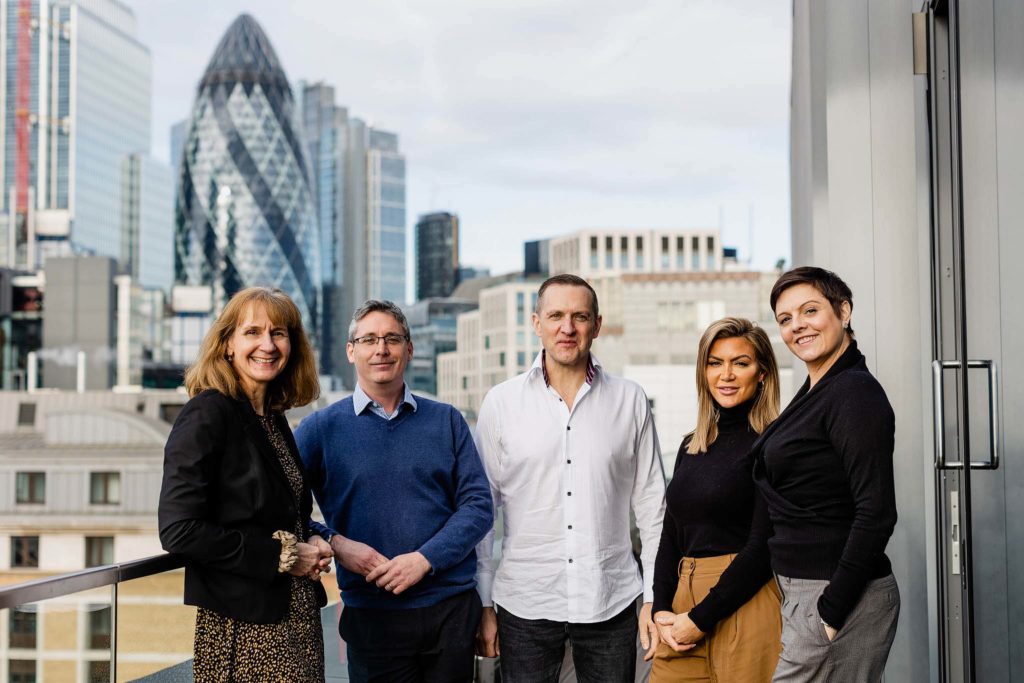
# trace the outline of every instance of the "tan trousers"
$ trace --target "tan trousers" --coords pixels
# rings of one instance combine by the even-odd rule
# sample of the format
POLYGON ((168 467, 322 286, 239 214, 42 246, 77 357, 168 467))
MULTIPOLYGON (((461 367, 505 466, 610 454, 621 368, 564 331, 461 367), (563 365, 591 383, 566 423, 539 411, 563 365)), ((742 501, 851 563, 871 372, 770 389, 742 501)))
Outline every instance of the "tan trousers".
MULTIPOLYGON (((766 683, 771 681, 781 650, 781 596, 773 578, 732 615, 722 620, 693 649, 677 653, 664 643, 659 644, 654 658, 651 677, 652 683, 701 682, 722 683, 766 683)), ((735 556, 731 554, 707 558, 683 558, 679 565, 679 581, 672 605, 675 614, 687 612, 706 597, 735 556)))

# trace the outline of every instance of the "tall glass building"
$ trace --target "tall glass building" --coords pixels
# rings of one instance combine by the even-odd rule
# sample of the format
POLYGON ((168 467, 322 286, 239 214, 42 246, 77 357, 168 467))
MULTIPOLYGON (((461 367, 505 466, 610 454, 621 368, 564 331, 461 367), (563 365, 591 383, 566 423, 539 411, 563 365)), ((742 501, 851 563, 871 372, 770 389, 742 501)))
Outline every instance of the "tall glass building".
POLYGON ((47 254, 65 254, 73 250, 118 258, 121 241, 117 238, 123 205, 120 198, 122 162, 126 154, 147 153, 150 148, 151 67, 149 50, 137 39, 136 20, 130 8, 116 0, 32 0, 30 7, 29 59, 28 196, 33 218, 31 231, 16 229, 11 199, 17 176, 17 103, 19 60, 19 1, 0 0, 0 122, 3 144, 0 148, 0 263, 34 269, 47 254))
POLYGON ((406 297, 406 260, 405 157, 400 151, 398 135, 372 127, 359 118, 350 117, 347 108, 335 104, 335 88, 324 83, 304 84, 301 90, 302 116, 321 231, 324 286, 324 320, 325 340, 324 370, 341 378, 351 387, 353 379, 344 348, 349 320, 356 307, 368 298, 389 299, 402 304, 406 297))
POLYGON ((303 144, 296 124, 292 91, 278 59, 263 30, 251 16, 243 14, 234 21, 219 43, 199 85, 181 163, 175 214, 175 282, 188 285, 211 285, 214 305, 216 311, 238 290, 251 285, 275 286, 289 294, 300 308, 308 333, 316 340, 319 327, 318 311, 321 282, 320 239, 303 144))

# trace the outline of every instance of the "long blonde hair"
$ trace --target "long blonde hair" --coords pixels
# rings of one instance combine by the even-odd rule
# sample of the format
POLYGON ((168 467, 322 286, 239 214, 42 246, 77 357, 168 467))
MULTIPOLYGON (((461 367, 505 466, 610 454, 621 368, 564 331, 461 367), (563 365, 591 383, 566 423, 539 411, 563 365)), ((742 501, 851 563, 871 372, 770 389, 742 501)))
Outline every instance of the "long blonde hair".
POLYGON ((205 336, 196 360, 185 372, 185 386, 191 397, 207 389, 214 389, 225 395, 244 400, 245 395, 239 378, 226 354, 228 342, 245 314, 254 306, 263 306, 272 324, 287 327, 291 348, 287 364, 280 374, 269 384, 267 391, 267 404, 272 411, 283 411, 295 406, 305 405, 318 398, 320 389, 314 355, 302 325, 301 315, 297 307, 287 294, 278 289, 265 287, 249 287, 235 294, 230 300, 205 336))
POLYGON ((761 433, 778 416, 780 408, 780 394, 778 366, 769 338, 763 329, 745 318, 729 317, 713 322, 702 335, 699 345, 696 372, 696 381, 698 400, 698 413, 697 424, 686 449, 689 454, 705 453, 718 436, 718 409, 707 380, 706 370, 712 346, 718 339, 741 338, 749 342, 755 350, 755 360, 759 369, 764 375, 761 386, 749 414, 749 423, 757 433, 761 433))

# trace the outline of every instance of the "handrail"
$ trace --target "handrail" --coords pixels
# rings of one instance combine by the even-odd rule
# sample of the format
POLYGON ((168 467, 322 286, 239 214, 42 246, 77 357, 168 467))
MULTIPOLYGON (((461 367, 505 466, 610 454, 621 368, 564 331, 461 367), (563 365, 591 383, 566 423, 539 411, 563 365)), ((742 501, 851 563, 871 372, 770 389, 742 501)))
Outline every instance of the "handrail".
POLYGON ((0 587, 0 610, 72 594, 82 591, 149 576, 184 567, 184 558, 170 553, 116 564, 106 565, 66 574, 0 587))

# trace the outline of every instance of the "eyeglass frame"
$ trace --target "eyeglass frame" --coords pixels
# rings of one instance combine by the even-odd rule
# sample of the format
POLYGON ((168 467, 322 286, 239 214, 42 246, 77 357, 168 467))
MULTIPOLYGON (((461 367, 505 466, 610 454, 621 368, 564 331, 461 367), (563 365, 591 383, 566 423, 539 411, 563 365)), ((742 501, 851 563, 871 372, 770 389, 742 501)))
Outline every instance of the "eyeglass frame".
POLYGON ((396 347, 411 341, 408 335, 395 333, 391 333, 381 336, 371 333, 360 337, 348 339, 353 346, 361 346, 365 348, 376 348, 381 340, 385 341, 385 346, 390 347, 396 347), (368 339, 373 338, 372 344, 368 339))

